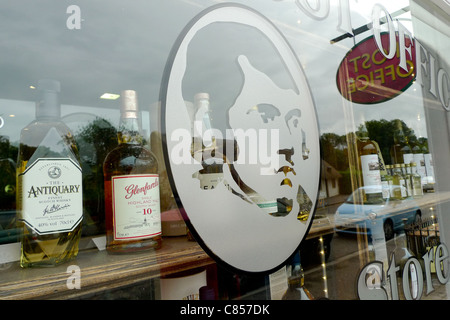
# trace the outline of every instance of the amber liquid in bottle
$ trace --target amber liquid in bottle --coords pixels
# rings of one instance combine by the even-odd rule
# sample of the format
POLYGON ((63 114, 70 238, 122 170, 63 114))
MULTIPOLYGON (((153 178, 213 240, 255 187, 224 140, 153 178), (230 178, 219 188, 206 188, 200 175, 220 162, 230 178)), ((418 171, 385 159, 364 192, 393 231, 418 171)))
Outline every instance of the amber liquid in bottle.
POLYGON ((82 222, 82 176, 78 152, 72 135, 69 129, 60 119, 60 107, 58 97, 60 86, 58 81, 44 79, 39 81, 38 90, 39 98, 36 105, 36 119, 22 130, 17 165, 17 205, 18 223, 21 230, 21 252, 20 263, 21 267, 54 266, 72 259, 78 254, 78 245, 81 234, 82 222))
POLYGON ((119 145, 108 154, 103 164, 105 191, 105 208, 106 248, 109 253, 121 253, 134 252, 152 249, 159 249, 162 243, 160 210, 158 166, 156 157, 150 150, 143 146, 143 139, 140 133, 140 126, 138 116, 136 93, 132 90, 127 90, 122 93, 121 117, 118 134, 119 145))

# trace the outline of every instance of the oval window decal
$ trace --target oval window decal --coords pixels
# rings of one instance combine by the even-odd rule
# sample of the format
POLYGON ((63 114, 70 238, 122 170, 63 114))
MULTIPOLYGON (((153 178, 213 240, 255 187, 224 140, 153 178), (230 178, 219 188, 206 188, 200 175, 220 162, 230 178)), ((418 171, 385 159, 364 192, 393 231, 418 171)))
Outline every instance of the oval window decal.
MULTIPOLYGON (((413 82, 415 78, 415 49, 411 50, 412 58, 408 56, 406 61, 407 67, 407 71, 403 70, 399 65, 400 61, 398 50, 395 56, 391 59, 385 58, 380 52, 373 36, 365 39, 353 47, 346 55, 339 66, 337 74, 337 87, 342 96, 348 100, 356 103, 367 104, 371 104, 380 103, 391 99, 397 96, 407 89, 413 82)), ((389 34, 383 33, 380 38, 384 48, 389 48, 389 34)), ((405 36, 405 43, 406 47, 413 47, 413 41, 405 36)), ((396 43, 398 49, 398 34, 396 34, 396 43)))
POLYGON ((285 38, 270 21, 254 10, 243 5, 216 5, 202 12, 188 24, 173 47, 165 69, 161 91, 161 124, 167 173, 180 211, 194 237, 206 252, 218 262, 234 270, 253 273, 273 272, 295 253, 310 227, 319 191, 320 167, 319 130, 313 98, 299 61, 285 38))

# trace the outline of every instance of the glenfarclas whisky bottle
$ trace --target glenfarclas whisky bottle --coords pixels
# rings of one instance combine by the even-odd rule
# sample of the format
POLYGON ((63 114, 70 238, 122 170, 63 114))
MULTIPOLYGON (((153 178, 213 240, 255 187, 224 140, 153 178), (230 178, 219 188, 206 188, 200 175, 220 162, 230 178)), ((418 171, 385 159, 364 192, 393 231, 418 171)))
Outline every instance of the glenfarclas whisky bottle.
POLYGON ((21 250, 20 265, 24 267, 57 265, 73 258, 77 255, 83 217, 82 194, 82 173, 77 149, 70 130, 60 119, 60 106, 59 99, 60 83, 53 80, 40 80, 38 86, 39 99, 36 104, 36 119, 21 131, 20 143, 17 166, 17 204, 18 220, 22 230, 21 239, 21 250))
POLYGON ((158 165, 155 155, 143 145, 143 138, 140 131, 140 125, 138 114, 137 96, 134 90, 124 90, 122 94, 121 115, 118 133, 118 139, 119 145, 106 156, 103 167, 104 173, 105 195, 105 220, 107 243, 106 247, 109 253, 122 253, 161 248, 162 243, 158 165))

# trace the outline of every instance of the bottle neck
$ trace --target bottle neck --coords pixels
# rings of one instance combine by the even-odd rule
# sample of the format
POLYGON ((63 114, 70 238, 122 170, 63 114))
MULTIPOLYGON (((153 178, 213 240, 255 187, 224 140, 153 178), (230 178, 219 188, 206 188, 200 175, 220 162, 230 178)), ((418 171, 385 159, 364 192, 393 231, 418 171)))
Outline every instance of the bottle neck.
POLYGON ((58 93, 53 91, 43 90, 40 95, 36 103, 36 120, 59 120, 61 117, 61 111, 58 93))
POLYGON ((119 144, 134 144, 138 145, 143 143, 143 139, 140 126, 139 119, 135 116, 131 117, 122 115, 119 123, 118 136, 118 140, 119 144))
POLYGON ((196 110, 194 124, 194 136, 197 137, 203 137, 203 134, 204 136, 206 130, 212 129, 211 122, 209 106, 209 100, 204 98, 197 98, 195 102, 196 110))

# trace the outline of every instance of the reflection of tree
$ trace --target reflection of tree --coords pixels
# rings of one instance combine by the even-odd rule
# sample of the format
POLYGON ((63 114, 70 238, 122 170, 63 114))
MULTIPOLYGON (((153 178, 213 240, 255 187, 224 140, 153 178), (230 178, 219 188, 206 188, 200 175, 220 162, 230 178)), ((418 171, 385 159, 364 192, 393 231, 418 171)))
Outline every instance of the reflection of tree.
POLYGON ((118 145, 116 129, 105 119, 97 118, 85 126, 75 135, 75 139, 78 145, 83 171, 83 191, 84 213, 84 223, 83 234, 89 234, 103 232, 104 224, 104 200, 103 171, 103 162, 108 152, 118 145))
POLYGON ((347 140, 346 135, 338 135, 334 133, 323 133, 320 139, 322 155, 323 159, 329 163, 333 167, 341 174, 341 178, 339 181, 339 189, 341 193, 346 194, 351 192, 350 173, 348 159, 348 151, 347 140))
MULTIPOLYGON (((9 137, 0 135, 0 173, 1 171, 0 180, 0 211, 9 210, 15 210, 15 190, 16 186, 15 169, 15 159, 17 158, 18 148, 10 145, 9 137)), ((0 229, 1 231, 1 224, 0 229)))
POLYGON ((18 236, 15 221, 16 197, 16 173, 15 169, 16 165, 13 159, 17 159, 18 148, 10 145, 9 137, 5 136, 0 136, 0 216, 0 244, 13 242, 17 242, 18 236))
POLYGON ((345 135, 339 135, 332 133, 324 133, 320 139, 322 151, 323 158, 333 167, 338 170, 344 170, 348 168, 348 160, 347 141, 345 135))
POLYGON ((391 159, 390 150, 395 143, 408 144, 411 149, 419 145, 421 148, 427 144, 427 139, 422 137, 418 138, 416 136, 413 129, 409 128, 402 120, 396 119, 389 121, 383 119, 381 120, 376 120, 366 121, 366 126, 370 139, 376 141, 379 145, 383 158, 386 164, 393 164, 391 159))

